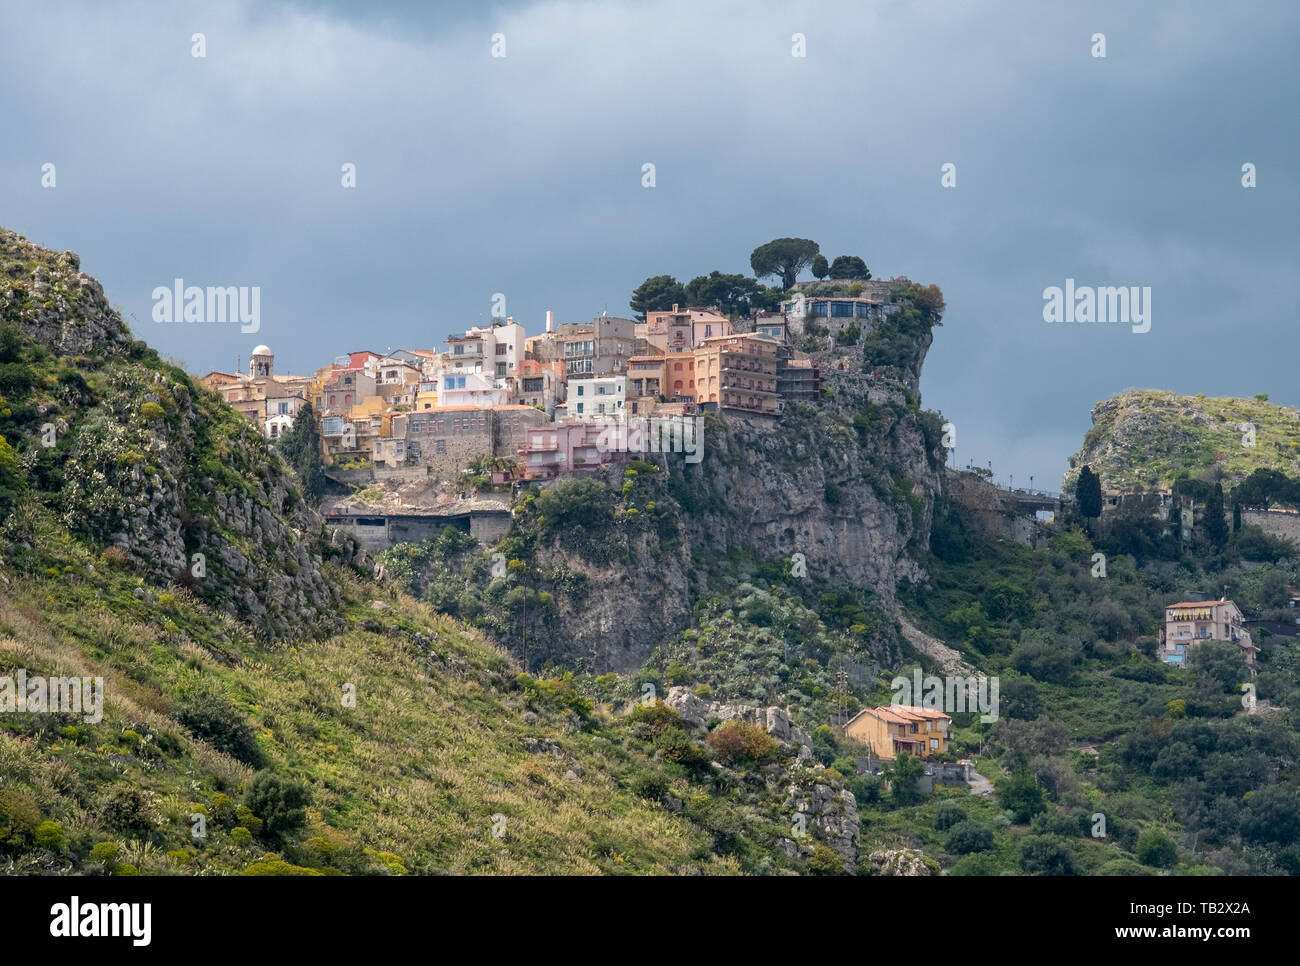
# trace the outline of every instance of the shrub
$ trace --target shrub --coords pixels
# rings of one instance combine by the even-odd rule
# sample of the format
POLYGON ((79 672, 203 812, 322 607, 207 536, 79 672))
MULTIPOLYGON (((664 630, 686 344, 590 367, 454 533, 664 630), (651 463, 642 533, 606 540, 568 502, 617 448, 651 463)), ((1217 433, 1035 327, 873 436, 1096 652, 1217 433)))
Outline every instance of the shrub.
POLYGON ((237 826, 231 830, 230 836, 231 840, 236 846, 245 847, 252 843, 253 839, 253 835, 249 829, 243 826, 237 826))
POLYGON ((41 823, 35 830, 35 841, 38 846, 53 851, 62 851, 66 844, 66 834, 60 823, 50 820, 41 823))
POLYGON ((774 759, 779 751, 779 744, 761 726, 738 720, 731 720, 716 728, 706 739, 709 745, 722 760, 729 763, 762 763, 774 759))
POLYGON ((682 720, 676 710, 659 700, 647 705, 639 704, 626 715, 625 720, 637 735, 645 739, 650 739, 667 730, 682 727, 682 720))
POLYGON ((155 826, 155 816, 147 797, 141 789, 128 786, 117 786, 107 793, 100 810, 100 820, 108 828, 143 834, 151 832, 155 826))
POLYGON ((996 855, 988 852, 980 852, 966 855, 953 865, 949 872, 950 876, 995 876, 1000 874, 1002 870, 1001 864, 996 855))
POLYGON ((1029 822, 1033 816, 1046 809, 1043 793, 1034 776, 1026 770, 1022 769, 996 783, 996 793, 1002 807, 1011 811, 1015 822, 1023 824, 1029 822))
POLYGON ((1021 843, 1019 861, 1020 867, 1025 873, 1035 875, 1072 875, 1076 873, 1076 868, 1072 854, 1061 840, 1053 836, 1030 836, 1021 843))
POLYGON ((821 842, 815 844, 813 854, 809 859, 808 866, 811 873, 818 875, 840 875, 844 873, 843 860, 835 851, 821 842))
POLYGON ((993 848, 994 842, 993 830, 979 822, 964 820, 952 827, 946 838, 945 847, 949 853, 959 854, 988 851, 993 848))
POLYGON ((681 728, 669 728, 655 737, 654 744, 666 761, 676 763, 688 768, 697 769, 702 768, 708 764, 708 757, 703 747, 695 741, 681 728))
POLYGON ((1147 876, 1153 874, 1141 865, 1129 859, 1123 858, 1116 858, 1105 863, 1096 871, 1095 875, 1106 876, 1147 876))
POLYGON ((120 854, 119 846, 114 841, 101 841, 91 848, 90 855, 90 861, 101 864, 111 869, 115 866, 120 854))
POLYGON ((949 829, 966 819, 966 811, 955 801, 948 800, 940 803, 936 809, 934 821, 935 830, 944 831, 949 829))
POLYGON ((246 805, 240 804, 235 808, 234 815, 236 821, 255 835, 260 835, 264 827, 264 821, 259 817, 246 805))
POLYGON ((32 839, 40 822, 40 813, 35 803, 26 796, 14 789, 0 789, 0 847, 11 845, 20 848, 32 839))
POLYGON ((277 857, 265 857, 248 865, 242 874, 246 876, 321 876, 325 874, 319 870, 293 865, 277 857))
POLYGON ((266 832, 272 836, 279 837, 302 826, 305 820, 305 808, 310 802, 310 795, 306 786, 295 780, 264 770, 255 775, 248 789, 247 800, 249 808, 265 822, 266 832))
POLYGON ((668 791, 668 778, 660 772, 646 772, 636 775, 631 784, 631 790, 639 798, 651 801, 660 801, 668 791))
POLYGON ((220 694, 208 692, 190 692, 181 697, 175 716, 194 736, 247 765, 256 768, 263 764, 263 756, 252 729, 247 721, 227 698, 220 694))
POLYGON ((1163 868, 1169 868, 1177 862, 1177 847, 1173 840, 1158 830, 1152 829, 1143 832, 1139 837, 1136 852, 1138 861, 1147 866, 1163 868))

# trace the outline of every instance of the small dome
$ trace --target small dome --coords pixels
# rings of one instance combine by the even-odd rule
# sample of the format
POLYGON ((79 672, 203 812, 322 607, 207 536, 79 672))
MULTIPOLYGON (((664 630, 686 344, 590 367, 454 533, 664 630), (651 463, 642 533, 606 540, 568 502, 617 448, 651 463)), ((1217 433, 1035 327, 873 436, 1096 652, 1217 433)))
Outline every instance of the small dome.
POLYGON ((267 355, 273 355, 272 351, 265 345, 259 345, 253 349, 251 354, 252 356, 267 355))

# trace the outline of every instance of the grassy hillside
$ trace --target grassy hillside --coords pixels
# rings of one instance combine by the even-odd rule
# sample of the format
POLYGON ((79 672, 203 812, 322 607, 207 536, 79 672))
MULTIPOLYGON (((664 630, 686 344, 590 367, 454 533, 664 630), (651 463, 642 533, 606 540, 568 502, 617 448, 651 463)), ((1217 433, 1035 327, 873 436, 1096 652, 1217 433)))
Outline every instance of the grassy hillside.
POLYGON ((375 581, 358 553, 330 542, 291 470, 241 417, 131 335, 72 253, 55 254, 0 231, 0 680, 11 693, 18 676, 103 678, 104 714, 8 710, 0 714, 0 873, 68 872, 99 874, 703 873, 841 871, 840 861, 811 833, 803 851, 776 847, 789 825, 788 789, 821 781, 821 767, 790 768, 794 751, 753 736, 755 753, 712 751, 664 704, 604 705, 565 677, 532 678, 478 633, 375 581))
POLYGON ((1261 467, 1300 477, 1300 411, 1258 399, 1186 397, 1162 390, 1129 390, 1097 404, 1092 413, 1093 424, 1065 477, 1065 490, 1072 490, 1078 469, 1086 464, 1101 475, 1103 487, 1116 490, 1169 488, 1180 470, 1196 476, 1215 468, 1231 481, 1241 480, 1261 467), (1243 443, 1247 424, 1254 427, 1254 446, 1243 443))

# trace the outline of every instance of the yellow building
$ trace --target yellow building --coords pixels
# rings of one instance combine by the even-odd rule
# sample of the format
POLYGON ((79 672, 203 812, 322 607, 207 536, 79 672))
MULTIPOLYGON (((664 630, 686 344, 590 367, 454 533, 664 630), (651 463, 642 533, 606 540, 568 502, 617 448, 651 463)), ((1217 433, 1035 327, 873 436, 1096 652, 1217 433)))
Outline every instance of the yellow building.
POLYGON ((947 751, 947 734, 951 721, 950 716, 936 710, 905 705, 863 709, 844 725, 844 735, 868 747, 873 756, 882 759, 893 759, 900 751, 908 751, 912 756, 924 758, 947 751))

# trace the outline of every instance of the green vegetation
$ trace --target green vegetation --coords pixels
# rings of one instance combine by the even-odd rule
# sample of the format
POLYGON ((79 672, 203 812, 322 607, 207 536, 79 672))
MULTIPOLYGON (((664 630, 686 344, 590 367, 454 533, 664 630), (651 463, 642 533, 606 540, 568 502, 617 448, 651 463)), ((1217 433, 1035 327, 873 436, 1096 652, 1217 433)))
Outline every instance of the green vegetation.
MULTIPOLYGON (((1300 479, 1300 412, 1262 399, 1190 397, 1159 390, 1129 390, 1098 404, 1093 411, 1093 423, 1079 452, 1070 460, 1073 467, 1088 465, 1101 476, 1104 489, 1169 489, 1180 474, 1210 471, 1227 484, 1242 480, 1258 469, 1274 470, 1300 479)), ((1075 470, 1069 472, 1063 489, 1072 489, 1075 470)))

